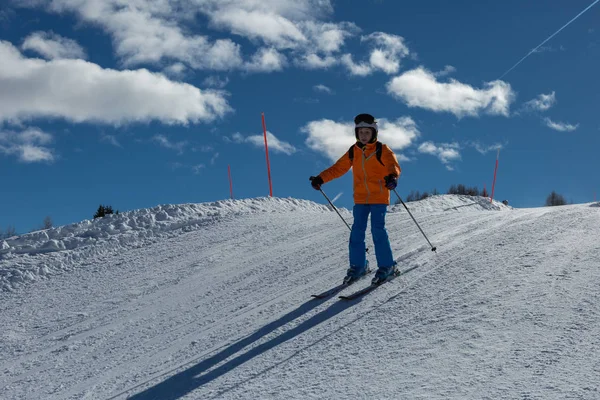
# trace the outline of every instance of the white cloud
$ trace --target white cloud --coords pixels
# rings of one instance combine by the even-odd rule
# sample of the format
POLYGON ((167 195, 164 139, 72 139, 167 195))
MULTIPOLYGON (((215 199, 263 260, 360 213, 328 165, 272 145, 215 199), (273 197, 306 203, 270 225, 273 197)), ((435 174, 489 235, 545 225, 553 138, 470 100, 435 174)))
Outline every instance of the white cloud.
POLYGON ((354 133, 354 123, 341 123, 326 119, 316 121, 311 121, 302 128, 302 131, 307 134, 306 145, 314 151, 322 153, 334 162, 341 157, 356 140, 354 133))
POLYGON ((253 55, 252 60, 243 67, 250 72, 270 72, 282 70, 287 63, 286 57, 273 48, 262 48, 253 55))
POLYGON ((214 165, 219 156, 219 153, 215 153, 211 159, 210 162, 211 165, 214 165))
POLYGON ((552 129, 557 131, 566 132, 570 132, 574 131, 578 128, 579 124, 574 125, 566 123, 552 121, 550 118, 545 118, 544 121, 546 125, 547 126, 552 129))
MULTIPOLYGON (((293 50, 296 57, 304 58, 302 54, 319 53, 329 62, 330 53, 339 51, 347 37, 353 36, 359 29, 352 22, 331 23, 322 21, 332 14, 333 9, 330 0, 192 0, 185 1, 139 0, 127 2, 123 0, 53 0, 49 2, 31 0, 20 4, 26 6, 41 6, 52 12, 61 13, 73 13, 83 22, 99 26, 112 37, 116 53, 127 67, 144 63, 159 64, 175 61, 183 63, 194 69, 230 70, 235 69, 246 69, 247 65, 242 61, 240 45, 229 39, 211 40, 206 36, 191 34, 189 27, 194 24, 196 15, 201 13, 208 19, 210 27, 249 39, 255 44, 274 48, 278 50, 293 50)), ((277 69, 272 67, 258 70, 269 72, 277 69)))
POLYGON ((211 121, 224 115, 231 110, 223 93, 214 91, 203 91, 189 84, 174 82, 168 79, 164 75, 150 72, 144 69, 119 71, 110 69, 104 69, 95 64, 81 60, 56 60, 48 61, 24 58, 10 42, 0 41, 0 120, 16 120, 43 117, 63 118, 75 122, 99 122, 113 124, 121 124, 131 122, 144 122, 155 120, 170 124, 184 124, 202 121, 211 121))
POLYGON ((312 51, 316 50, 328 54, 339 52, 345 43, 345 40, 359 32, 360 30, 355 24, 346 22, 336 23, 326 23, 311 21, 304 21, 299 25, 309 39, 309 46, 304 46, 303 51, 312 51))
POLYGON ((176 78, 181 78, 185 75, 187 68, 184 64, 180 62, 176 62, 176 63, 170 65, 164 69, 164 72, 169 76, 176 78))
POLYGON ((229 83, 229 79, 230 78, 226 77, 222 79, 220 77, 216 76, 210 76, 206 78, 205 78, 203 82, 203 86, 213 87, 218 89, 222 89, 229 83))
POLYGON ((443 77, 451 74, 455 72, 456 72, 456 68, 450 65, 446 65, 443 70, 438 72, 434 73, 434 76, 439 77, 443 77))
POLYGON ((369 61, 372 68, 381 70, 388 74, 397 73, 400 67, 400 61, 409 55, 409 49, 404 43, 404 39, 399 36, 380 32, 376 32, 362 38, 360 40, 374 43, 375 47, 371 52, 369 61))
POLYGON ((418 147, 418 151, 425 154, 429 154, 435 156, 445 165, 448 170, 452 170, 454 169, 450 162, 461 159, 460 151, 460 146, 456 143, 444 143, 436 144, 430 141, 428 141, 423 143, 418 147))
POLYGON ((29 163, 40 162, 51 162, 55 160, 54 150, 46 146, 54 140, 51 135, 37 128, 29 128, 21 132, 5 131, 0 131, 0 154, 11 155, 16 155, 21 162, 29 163))
POLYGON ((194 4, 199 11, 207 16, 212 26, 279 49, 292 49, 302 53, 323 53, 327 55, 340 50, 346 38, 352 36, 359 30, 355 24, 347 22, 333 23, 322 20, 332 14, 333 8, 329 0, 265 0, 261 1, 251 0, 194 0, 194 4))
POLYGON ((178 21, 183 21, 189 18, 190 6, 176 2, 138 0, 130 3, 120 0, 54 0, 47 6, 50 11, 60 13, 73 12, 83 21, 100 26, 112 36, 116 54, 129 66, 145 63, 158 63, 167 59, 174 59, 185 63, 196 69, 228 70, 239 67, 242 63, 239 46, 230 40, 217 40, 211 43, 206 36, 186 35, 183 28, 178 25, 178 21))
POLYGON ((379 131, 378 134, 378 139, 395 150, 401 150, 410 146, 420 135, 420 133, 413 119, 405 116, 392 121, 383 118, 378 120, 379 131))
MULTIPOLYGON (((273 151, 277 153, 283 153, 287 155, 291 155, 297 151, 294 146, 286 142, 280 140, 274 135, 267 130, 267 138, 269 151, 273 151)), ((246 137, 244 141, 253 144, 255 147, 264 148, 264 135, 255 135, 253 136, 246 137)))
MULTIPOLYGON (((272 151, 285 154, 290 155, 296 152, 297 150, 294 146, 286 142, 280 140, 274 135, 271 132, 267 131, 267 138, 269 151, 272 151)), ((230 140, 236 143, 249 143, 256 147, 260 148, 264 148, 264 134, 250 136, 246 137, 239 133, 234 133, 230 139, 228 137, 225 141, 230 140)))
POLYGON ((30 50, 34 51, 48 59, 86 59, 86 54, 82 47, 75 41, 50 32, 34 32, 25 39, 21 47, 24 50, 30 50))
POLYGON ((529 110, 542 111, 546 111, 556 104, 556 97, 554 91, 549 94, 541 94, 535 99, 529 101, 524 104, 524 107, 529 110))
POLYGON ((208 17, 211 26, 249 39, 256 44, 263 44, 278 50, 291 52, 290 58, 295 65, 310 69, 325 69, 339 63, 333 54, 339 52, 345 43, 346 39, 357 34, 361 30, 352 22, 328 22, 322 21, 331 15, 333 10, 330 0, 265 0, 261 1, 251 0, 196 0, 192 2, 199 11, 208 17))
MULTIPOLYGON (((301 130, 307 134, 306 145, 314 151, 322 153, 332 161, 337 161, 348 149, 356 141, 353 122, 337 122, 327 119, 315 121, 311 121, 301 130)), ((380 141, 388 145, 395 151, 403 150, 411 145, 420 134, 414 121, 409 117, 402 117, 392 121, 383 118, 378 120, 379 130, 378 137, 380 141)))
POLYGON ((341 58, 341 63, 347 68, 351 75, 362 76, 366 76, 372 73, 373 69, 371 65, 366 63, 355 63, 351 54, 344 54, 341 58))
POLYGON ((333 92, 330 88, 322 84, 318 84, 318 85, 313 86, 313 90, 316 90, 314 91, 330 94, 334 93, 333 92))
POLYGON ((376 70, 380 70, 388 74, 392 74, 398 72, 401 60, 410 54, 408 47, 404 43, 404 39, 399 36, 380 32, 376 32, 369 35, 361 37, 361 41, 372 44, 374 48, 371 50, 369 58, 367 62, 355 62, 351 54, 344 54, 340 59, 340 63, 345 66, 351 75, 362 76, 368 76, 376 70))
POLYGON ((510 105, 514 99, 515 95, 508 83, 501 81, 486 82, 483 89, 478 89, 452 79, 447 83, 438 82, 434 74, 420 66, 419 68, 408 71, 388 82, 387 87, 388 93, 404 102, 410 107, 419 107, 438 112, 450 112, 460 118, 464 116, 477 116, 483 112, 488 114, 508 116, 510 105))
POLYGON ((356 36, 362 31, 355 23, 346 21, 336 22, 325 21, 333 14, 332 0, 137 0, 133 1, 117 0, 29 0, 21 2, 21 6, 42 7, 51 12, 74 14, 81 22, 100 27, 111 36, 115 52, 125 66, 135 66, 143 64, 170 66, 164 71, 178 78, 182 72, 180 63, 189 68, 221 71, 242 70, 269 72, 280 70, 288 64, 283 62, 286 57, 295 65, 309 69, 325 69, 340 64, 346 66, 352 75, 366 76, 374 70, 381 70, 389 74, 398 72, 402 58, 410 55, 402 37, 377 31, 362 37, 361 41, 372 45, 368 59, 355 64, 348 53, 341 63, 340 53, 349 38, 356 36), (198 14, 208 19, 208 27, 248 39, 254 46, 271 48, 268 52, 259 53, 262 58, 245 61, 242 57, 241 46, 230 39, 212 39, 208 36, 192 33, 198 14))
POLYGON ((283 16, 267 10, 249 9, 240 8, 239 2, 236 6, 222 7, 216 12, 209 13, 212 24, 220 28, 225 28, 236 34, 252 39, 261 39, 265 43, 277 47, 278 49, 295 48, 308 41, 297 25, 283 16))
POLYGON ((173 142, 170 141, 166 136, 162 135, 156 135, 152 137, 152 140, 157 143, 161 146, 168 149, 175 150, 180 154, 182 154, 185 147, 188 143, 187 141, 173 142))
POLYGON ((333 66, 338 64, 339 60, 332 56, 325 56, 321 57, 315 53, 307 53, 302 56, 295 59, 295 65, 309 69, 326 69, 333 66))
POLYGON ((478 142, 469 142, 468 145, 474 148, 478 152, 482 154, 486 154, 491 151, 495 151, 503 148, 504 146, 503 145, 498 143, 490 145, 484 145, 478 142))

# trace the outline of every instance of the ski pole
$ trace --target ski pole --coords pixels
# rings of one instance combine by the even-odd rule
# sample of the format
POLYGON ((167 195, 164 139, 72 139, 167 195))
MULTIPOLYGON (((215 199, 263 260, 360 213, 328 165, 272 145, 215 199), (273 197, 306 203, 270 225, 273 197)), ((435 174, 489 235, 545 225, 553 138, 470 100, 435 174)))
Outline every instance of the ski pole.
POLYGON ((319 190, 327 200, 331 206, 336 212, 340 218, 341 218, 351 232, 351 228, 349 225, 341 215, 337 209, 333 204, 328 197, 323 191, 323 190, 319 188, 319 190))
POLYGON ((433 246, 419 225, 406 205, 398 194, 396 190, 397 189, 393 189, 394 192, 411 217, 425 238, 431 247, 431 250, 435 252, 436 252, 436 247, 433 246))
MULTIPOLYGON (((319 190, 327 200, 331 206, 346 225, 351 232, 351 228, 344 218, 341 215, 337 209, 333 204, 326 194, 324 193, 322 189, 319 188, 319 190)), ((365 250, 368 254, 368 247, 366 247, 365 250)))

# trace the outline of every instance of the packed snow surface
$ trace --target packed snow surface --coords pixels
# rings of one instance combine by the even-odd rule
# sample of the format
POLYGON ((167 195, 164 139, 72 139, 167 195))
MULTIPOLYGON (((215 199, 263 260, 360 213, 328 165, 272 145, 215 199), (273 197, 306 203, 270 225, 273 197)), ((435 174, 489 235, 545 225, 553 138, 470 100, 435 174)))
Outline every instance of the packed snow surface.
MULTIPOLYGON (((387 218, 388 234, 400 269, 417 268, 352 303, 337 299, 313 300, 310 295, 340 284, 347 268, 348 228, 329 207, 305 200, 273 198, 222 201, 202 204, 165 205, 18 236, 0 242, 0 398, 5 399, 363 399, 600 399, 600 208, 598 203, 518 210, 484 198, 444 195, 406 204, 438 252, 433 251, 402 204, 391 206, 387 218)), ((369 284, 367 278, 341 292, 346 295, 369 284)), ((368 233, 369 263, 377 265, 368 233)), ((339 209, 341 216, 351 224, 352 211, 339 209)))

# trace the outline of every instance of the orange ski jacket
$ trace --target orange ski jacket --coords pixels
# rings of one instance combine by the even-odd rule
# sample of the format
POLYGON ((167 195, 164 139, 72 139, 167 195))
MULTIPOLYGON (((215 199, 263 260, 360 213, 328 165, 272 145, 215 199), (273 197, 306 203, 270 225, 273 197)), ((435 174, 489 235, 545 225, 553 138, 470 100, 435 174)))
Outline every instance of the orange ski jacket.
POLYGON ((354 200, 355 204, 390 204, 390 192, 385 186, 384 176, 392 174, 399 178, 401 171, 400 166, 394 153, 387 145, 383 144, 381 151, 381 163, 376 156, 376 143, 369 143, 360 148, 358 143, 348 151, 354 151, 353 160, 351 160, 347 152, 333 165, 320 173, 319 175, 325 183, 342 176, 352 167, 353 173, 353 184, 354 200))

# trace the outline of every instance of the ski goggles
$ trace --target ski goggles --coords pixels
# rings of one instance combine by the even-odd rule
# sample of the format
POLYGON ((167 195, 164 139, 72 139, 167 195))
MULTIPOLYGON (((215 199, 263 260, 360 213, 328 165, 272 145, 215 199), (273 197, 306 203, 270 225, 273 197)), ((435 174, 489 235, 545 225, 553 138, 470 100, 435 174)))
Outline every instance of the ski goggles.
POLYGON ((355 124, 357 125, 360 123, 372 124, 376 124, 375 118, 372 115, 368 114, 358 114, 354 119, 355 124))
POLYGON ((361 122, 360 122, 355 125, 355 127, 356 129, 361 128, 371 128, 375 130, 376 133, 378 130, 377 123, 375 122, 371 123, 361 122))

